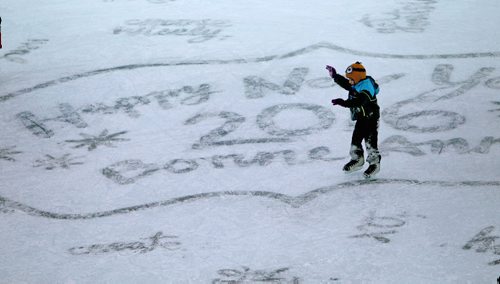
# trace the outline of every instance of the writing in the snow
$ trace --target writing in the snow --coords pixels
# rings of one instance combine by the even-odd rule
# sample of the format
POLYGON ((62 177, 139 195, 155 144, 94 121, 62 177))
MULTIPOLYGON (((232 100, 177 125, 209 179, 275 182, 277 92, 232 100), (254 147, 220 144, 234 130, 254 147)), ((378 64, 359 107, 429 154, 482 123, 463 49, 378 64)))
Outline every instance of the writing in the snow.
POLYGON ((187 43, 201 43, 216 38, 220 40, 226 39, 229 36, 221 34, 225 29, 231 26, 229 22, 222 20, 205 19, 201 20, 195 20, 183 19, 175 20, 153 19, 147 19, 143 20, 135 19, 126 21, 124 25, 115 28, 113 32, 115 34, 142 35, 149 36, 165 36, 169 35, 176 36, 183 36, 190 37, 187 43))
MULTIPOLYGON (((379 242, 384 243, 388 243, 392 240, 389 237, 397 233, 399 229, 407 224, 407 220, 411 217, 408 213, 404 212, 403 213, 391 216, 377 216, 375 212, 371 212, 370 216, 365 219, 362 225, 358 226, 357 228, 360 232, 360 234, 353 235, 351 238, 366 238, 373 239, 379 242)), ((427 218, 422 215, 417 215, 417 217, 422 218, 427 218)))
POLYGON ((1 147, 0 150, 0 160, 4 160, 13 162, 17 160, 14 157, 14 156, 22 153, 23 152, 15 150, 16 146, 10 146, 8 147, 1 147))
MULTIPOLYGON (((435 67, 432 76, 432 80, 438 87, 422 93, 413 98, 398 102, 384 109, 382 115, 384 122, 398 130, 421 133, 429 133, 446 131, 454 129, 465 123, 466 119, 462 114, 447 110, 434 109, 434 104, 461 96, 476 87, 485 80, 484 86, 497 90, 500 86, 500 78, 487 78, 495 69, 488 67, 480 68, 467 79, 460 81, 450 81, 454 66, 447 64, 440 64, 435 67), (413 105, 420 105, 426 110, 415 112, 405 113, 405 108, 414 109, 413 105)), ((68 123, 78 128, 88 127, 88 123, 83 118, 82 114, 102 114, 109 115, 119 113, 125 113, 132 118, 140 116, 140 107, 150 105, 153 100, 164 110, 171 109, 175 105, 197 105, 208 101, 211 94, 215 93, 210 84, 204 83, 196 87, 186 86, 179 89, 152 92, 143 96, 120 97, 111 103, 98 102, 77 108, 67 103, 58 104, 60 114, 44 117, 29 111, 20 112, 17 116, 24 126, 35 135, 44 138, 51 138, 55 131, 45 124, 52 122, 68 123)), ((284 83, 276 83, 257 76, 248 76, 243 79, 245 96, 249 99, 259 99, 271 92, 287 95, 295 95, 305 83, 312 88, 334 87, 330 78, 318 78, 306 80, 309 68, 294 68, 285 79, 284 83)), ((232 115, 229 110, 224 113, 207 114, 192 118, 191 125, 211 116, 221 116, 229 120, 226 126, 230 128, 242 122, 242 118, 232 115)), ((401 78, 401 74, 393 74, 380 79, 379 83, 383 84, 401 78)), ((270 115, 279 111, 278 109, 269 109, 270 115)), ((186 125, 190 125, 189 121, 186 125)))
POLYGON ((495 229, 495 226, 488 226, 475 235, 472 239, 467 242, 463 247, 464 250, 468 250, 475 249, 476 252, 481 253, 491 253, 495 255, 497 259, 492 260, 487 264, 492 265, 500 265, 500 236, 492 234, 495 229))
POLYGON ((105 244, 96 244, 84 246, 73 247, 67 250, 70 254, 77 255, 88 255, 103 254, 124 251, 130 251, 136 253, 147 253, 159 248, 170 250, 176 250, 180 248, 181 242, 178 241, 178 236, 165 235, 160 231, 149 237, 143 238, 139 241, 125 242, 116 242, 105 244))
POLYGON ((101 170, 102 174, 116 183, 123 185, 134 183, 141 179, 145 178, 161 171, 176 174, 184 174, 192 172, 198 169, 201 165, 205 164, 216 169, 223 169, 229 165, 244 168, 255 166, 264 167, 274 163, 280 162, 287 165, 295 165, 320 161, 328 162, 343 159, 345 157, 330 157, 330 150, 326 147, 322 146, 311 149, 307 152, 306 157, 299 159, 299 154, 293 150, 269 151, 262 151, 257 153, 252 157, 246 157, 242 154, 213 155, 209 157, 191 158, 182 158, 169 160, 165 164, 147 163, 139 159, 130 159, 117 162, 101 170))
POLYGON ((283 283, 296 284, 300 283, 298 277, 291 276, 287 276, 290 268, 284 268, 264 270, 252 270, 251 268, 243 266, 243 267, 236 269, 222 269, 217 271, 218 277, 212 280, 212 284, 220 284, 227 283, 225 284, 246 283, 283 283))
POLYGON ((56 132, 51 128, 49 123, 63 123, 71 125, 77 128, 85 128, 89 127, 83 116, 86 115, 111 115, 119 113, 124 113, 133 118, 138 118, 141 114, 139 108, 142 106, 147 106, 155 102, 163 110, 168 110, 172 108, 176 105, 187 106, 199 105, 208 101, 211 95, 215 92, 210 84, 201 84, 197 86, 185 86, 178 89, 171 89, 151 92, 143 96, 138 96, 122 97, 117 99, 110 103, 102 102, 98 102, 84 105, 78 108, 68 103, 62 103, 58 105, 59 114, 44 117, 29 111, 24 111, 17 114, 17 117, 20 121, 32 134, 41 138, 52 138, 56 132))
POLYGON ((26 63, 26 59, 22 57, 24 57, 32 51, 38 49, 43 45, 47 43, 49 41, 46 39, 29 39, 29 40, 23 43, 14 50, 10 51, 9 51, 2 56, 0 58, 11 62, 20 63, 26 63))
POLYGON ((420 33, 425 31, 426 27, 430 25, 429 17, 434 9, 437 2, 437 0, 399 0, 395 6, 396 8, 390 11, 385 12, 383 16, 375 16, 372 14, 368 14, 363 17, 361 21, 363 23, 367 26, 376 29, 377 32, 384 33, 406 32, 415 33, 420 33))

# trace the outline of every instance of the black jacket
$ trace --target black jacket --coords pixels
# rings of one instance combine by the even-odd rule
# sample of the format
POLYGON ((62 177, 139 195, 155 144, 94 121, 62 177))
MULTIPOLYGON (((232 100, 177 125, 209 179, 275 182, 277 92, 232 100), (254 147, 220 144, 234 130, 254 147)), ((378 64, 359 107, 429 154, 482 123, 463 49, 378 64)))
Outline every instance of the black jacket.
POLYGON ((338 74, 336 74, 333 79, 340 86, 349 92, 348 98, 342 106, 350 108, 352 120, 365 119, 378 119, 380 116, 380 109, 377 103, 377 95, 379 91, 379 86, 372 77, 368 76, 354 85, 350 84, 348 79, 338 74))

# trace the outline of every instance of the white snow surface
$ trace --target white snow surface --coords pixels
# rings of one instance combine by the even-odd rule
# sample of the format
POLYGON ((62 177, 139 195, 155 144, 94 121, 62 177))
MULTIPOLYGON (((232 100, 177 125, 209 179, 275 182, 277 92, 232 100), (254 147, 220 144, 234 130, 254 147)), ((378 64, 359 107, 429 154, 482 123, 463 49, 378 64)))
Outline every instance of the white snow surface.
POLYGON ((500 274, 500 38, 495 35, 500 24, 500 2, 488 0, 468 1, 406 0, 371 1, 199 0, 97 0, 75 1, 49 0, 1 0, 0 7, 3 46, 0 57, 0 283, 495 283, 500 274), (330 105, 331 99, 348 95, 330 79, 324 65, 331 64, 343 75, 346 66, 360 60, 380 86, 378 100, 382 113, 379 130, 379 148, 382 155, 381 172, 373 179, 365 181, 361 171, 346 175, 341 168, 347 162, 353 125, 347 109, 330 105))

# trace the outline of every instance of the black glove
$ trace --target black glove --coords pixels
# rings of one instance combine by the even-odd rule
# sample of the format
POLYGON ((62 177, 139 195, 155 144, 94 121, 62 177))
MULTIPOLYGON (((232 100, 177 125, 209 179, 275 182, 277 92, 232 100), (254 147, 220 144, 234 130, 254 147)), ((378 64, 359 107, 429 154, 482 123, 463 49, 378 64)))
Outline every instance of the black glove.
POLYGON ((345 100, 340 98, 336 98, 338 99, 332 99, 332 101, 331 101, 333 105, 339 105, 345 107, 345 100))
POLYGON ((329 65, 327 65, 326 68, 329 72, 331 78, 332 76, 332 78, 337 74, 335 68, 329 65))

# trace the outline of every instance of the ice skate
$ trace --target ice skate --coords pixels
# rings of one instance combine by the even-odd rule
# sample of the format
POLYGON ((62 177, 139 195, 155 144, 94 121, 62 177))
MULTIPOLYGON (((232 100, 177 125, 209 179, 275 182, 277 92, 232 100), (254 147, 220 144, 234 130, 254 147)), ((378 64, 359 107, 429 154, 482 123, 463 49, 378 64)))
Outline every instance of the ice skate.
POLYGON ((380 170, 380 163, 375 163, 377 164, 371 164, 363 174, 366 179, 368 179, 374 177, 380 170))
POLYGON ((347 173, 353 172, 361 169, 364 164, 364 158, 362 157, 358 158, 360 159, 355 160, 351 160, 346 164, 344 165, 343 170, 344 171, 347 173))

